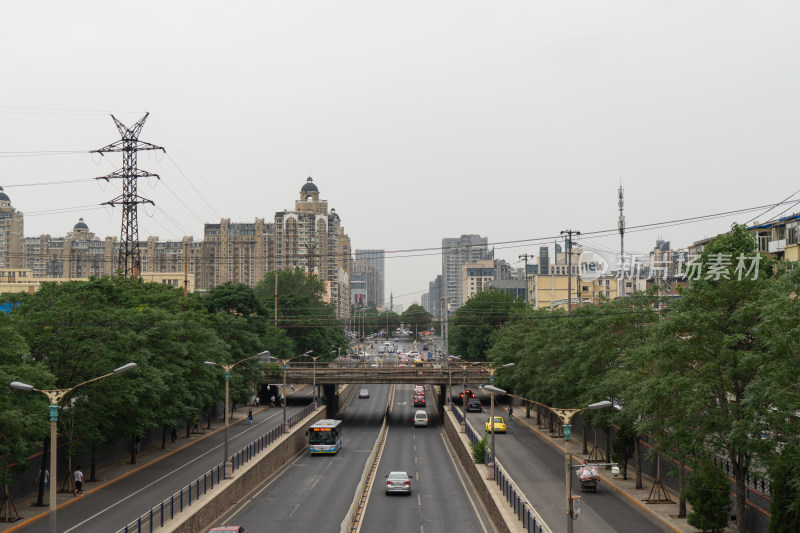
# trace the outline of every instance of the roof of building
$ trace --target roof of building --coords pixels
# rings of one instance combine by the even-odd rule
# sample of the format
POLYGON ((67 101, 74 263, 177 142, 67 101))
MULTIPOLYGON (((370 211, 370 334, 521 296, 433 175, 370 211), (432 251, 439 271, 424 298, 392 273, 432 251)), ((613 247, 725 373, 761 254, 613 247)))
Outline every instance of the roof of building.
POLYGON ((3 188, 1 186, 0 188, 0 201, 9 201, 10 203, 10 198, 3 192, 3 188))
POLYGON ((87 224, 85 224, 84 219, 80 218, 78 223, 76 223, 73 229, 76 230, 80 229, 84 229, 88 230, 89 229, 87 224))
POLYGON ((318 192, 318 190, 317 186, 313 183, 313 179, 309 176, 307 180, 306 184, 302 185, 301 192, 318 192))
POLYGON ((339 215, 335 212, 335 209, 331 209, 330 213, 330 217, 333 219, 340 219, 339 215))
POLYGON ((794 214, 779 218, 763 223, 758 223, 757 224, 746 228, 749 230, 760 229, 764 229, 782 225, 784 223, 791 220, 800 219, 800 214, 794 214))

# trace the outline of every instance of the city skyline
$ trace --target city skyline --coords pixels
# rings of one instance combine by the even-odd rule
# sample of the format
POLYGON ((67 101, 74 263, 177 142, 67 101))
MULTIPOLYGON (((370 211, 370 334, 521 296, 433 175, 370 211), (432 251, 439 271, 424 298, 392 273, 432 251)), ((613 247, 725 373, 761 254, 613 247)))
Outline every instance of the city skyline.
POLYGON ((82 217, 97 235, 120 237, 120 212, 100 205, 120 195, 119 183, 94 180, 121 168, 120 155, 88 153, 120 139, 110 113, 129 126, 150 112, 139 139, 167 150, 139 154, 138 167, 161 177, 139 179, 139 194, 156 202, 139 208, 139 240, 155 235, 163 240, 202 239, 204 225, 226 219, 245 224, 291 207, 299 182, 312 175, 342 219, 356 249, 386 249, 386 291, 402 306, 418 301, 441 269, 441 239, 464 234, 484 235, 496 256, 520 267, 519 254, 535 254, 568 229, 582 231, 577 243, 607 252, 619 250, 617 188, 625 189, 626 251, 646 253, 660 237, 679 249, 728 229, 730 224, 800 211, 791 202, 768 212, 768 206, 796 199, 795 158, 799 109, 793 96, 800 85, 795 59, 800 49, 794 25, 800 6, 787 2, 753 6, 721 2, 632 5, 621 1, 551 5, 514 1, 490 8, 479 2, 439 2, 430 5, 374 4, 355 0, 335 7, 319 1, 301 5, 242 3, 221 8, 201 1, 190 11, 146 0, 130 7, 91 1, 76 7, 49 0, 40 5, 14 4, 7 14, 16 20, 37 20, 37 25, 11 25, 0 39, 10 54, 0 124, 0 185, 25 217, 25 235, 64 234, 82 217))

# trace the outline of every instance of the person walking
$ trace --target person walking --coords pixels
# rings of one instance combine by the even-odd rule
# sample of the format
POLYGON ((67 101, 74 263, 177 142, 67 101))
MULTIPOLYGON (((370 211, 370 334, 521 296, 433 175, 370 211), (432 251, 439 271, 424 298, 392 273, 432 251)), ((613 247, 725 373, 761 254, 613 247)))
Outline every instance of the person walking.
POLYGON ((177 431, 176 427, 173 427, 171 433, 171 442, 174 443, 178 441, 177 431))
POLYGON ((82 482, 84 475, 81 470, 81 466, 77 466, 77 467, 73 474, 75 487, 74 492, 74 497, 78 495, 78 494, 82 494, 82 482))
MULTIPOLYGON (((45 490, 47 489, 49 480, 49 470, 45 469, 44 471, 43 482, 43 486, 45 490)), ((42 475, 42 471, 40 470, 37 474, 37 475, 34 481, 36 483, 38 483, 42 475)))
POLYGON ((513 417, 513 407, 509 406, 508 411, 509 419, 510 421, 513 417))
POLYGON ((253 413, 252 409, 249 409, 248 414, 248 424, 252 424, 253 420, 253 413))
POLYGON ((275 407, 275 404, 276 398, 274 394, 271 397, 271 403, 272 407, 275 407))

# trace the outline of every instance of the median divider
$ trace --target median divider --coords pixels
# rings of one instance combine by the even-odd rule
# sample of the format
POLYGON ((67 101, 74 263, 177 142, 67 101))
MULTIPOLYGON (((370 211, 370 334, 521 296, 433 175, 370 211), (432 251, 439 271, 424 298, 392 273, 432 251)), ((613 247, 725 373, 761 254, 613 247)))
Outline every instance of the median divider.
POLYGON ((463 414, 453 406, 452 411, 446 411, 443 422, 446 435, 485 507, 496 530, 501 532, 524 531, 531 533, 551 533, 550 529, 544 522, 527 499, 519 490, 498 461, 493 479, 488 479, 479 471, 478 466, 473 460, 471 444, 478 442, 483 438, 467 420, 466 433, 459 432, 463 414))
POLYGON ((380 457, 388 432, 388 421, 393 403, 395 389, 395 385, 392 385, 390 390, 387 408, 382 427, 371 452, 367 459, 365 468, 360 481, 356 489, 354 499, 340 527, 340 532, 345 533, 356 532, 360 531, 363 515, 377 468, 379 463, 380 457))

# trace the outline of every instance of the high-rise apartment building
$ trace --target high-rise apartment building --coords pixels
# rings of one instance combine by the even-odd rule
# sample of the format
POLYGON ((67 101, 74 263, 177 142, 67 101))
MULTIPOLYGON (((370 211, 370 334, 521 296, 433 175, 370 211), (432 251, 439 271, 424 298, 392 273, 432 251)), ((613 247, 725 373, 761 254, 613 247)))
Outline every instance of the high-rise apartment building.
POLYGON ((374 303, 379 307, 389 307, 389 302, 385 300, 385 251, 381 249, 359 249, 354 251, 354 259, 357 261, 366 261, 370 263, 378 273, 377 280, 375 286, 371 288, 368 285, 368 301, 374 303))
POLYGON ((359 279, 363 280, 366 300, 365 304, 374 304, 378 307, 383 306, 382 302, 376 299, 378 293, 377 288, 379 284, 379 278, 380 274, 378 270, 371 261, 359 259, 356 259, 353 264, 352 271, 353 275, 359 275, 359 279))
POLYGON ((24 223, 23 214, 12 207, 10 198, 0 186, 0 268, 21 268, 24 262, 24 246, 23 248, 24 236, 23 227, 24 223))
POLYGON ((446 238, 442 240, 442 283, 443 297, 452 311, 463 305, 462 282, 462 269, 465 264, 479 261, 488 257, 488 238, 473 234, 465 235, 458 238, 446 238))

